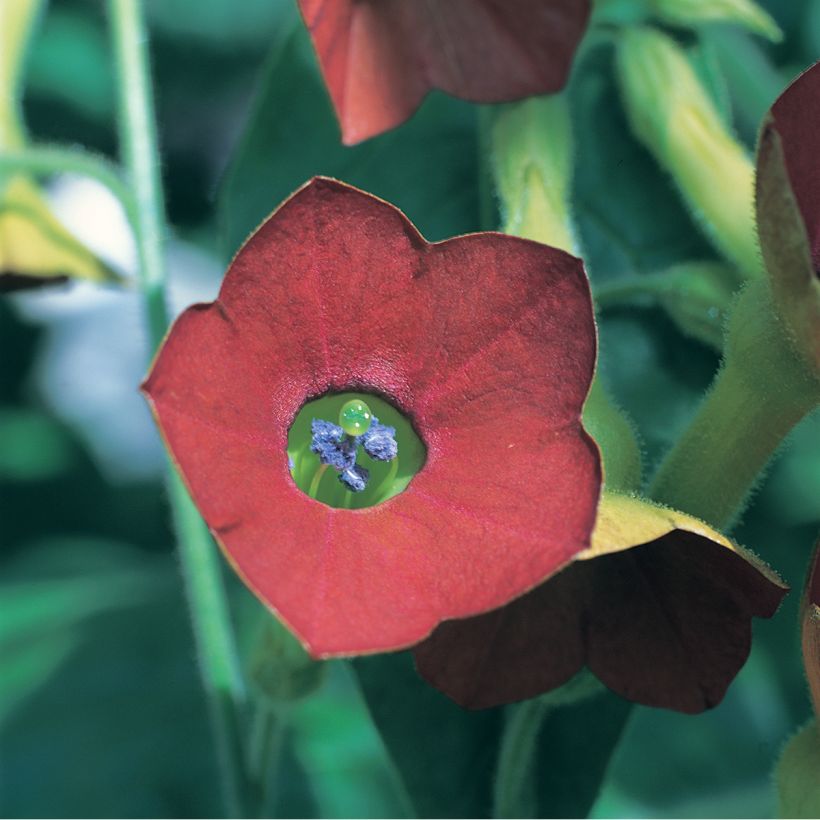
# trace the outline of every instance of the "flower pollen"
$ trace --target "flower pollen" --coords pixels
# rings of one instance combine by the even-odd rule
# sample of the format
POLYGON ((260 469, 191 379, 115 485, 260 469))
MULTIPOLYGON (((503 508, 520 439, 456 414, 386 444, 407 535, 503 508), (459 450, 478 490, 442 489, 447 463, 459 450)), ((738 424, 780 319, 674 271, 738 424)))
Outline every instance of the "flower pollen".
POLYGON ((360 493, 366 489, 370 475, 369 470, 355 463, 360 443, 368 456, 378 461, 391 461, 398 456, 398 446, 395 427, 384 425, 372 414, 367 404, 360 400, 351 400, 342 407, 339 416, 341 424, 337 425, 321 419, 314 418, 311 423, 311 434, 310 451, 319 456, 321 464, 333 467, 339 474, 338 479, 349 491, 360 493), (362 429, 364 434, 354 435, 348 431, 362 429))

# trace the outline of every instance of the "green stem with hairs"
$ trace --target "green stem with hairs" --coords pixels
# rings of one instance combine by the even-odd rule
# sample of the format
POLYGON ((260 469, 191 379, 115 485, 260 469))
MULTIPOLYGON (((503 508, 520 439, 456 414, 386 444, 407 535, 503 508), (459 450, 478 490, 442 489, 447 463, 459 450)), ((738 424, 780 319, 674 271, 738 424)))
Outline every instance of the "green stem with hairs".
POLYGON ((793 347, 775 312, 767 283, 760 281, 752 284, 741 294, 730 316, 723 364, 693 420, 661 464, 650 486, 650 494, 653 499, 698 517, 719 529, 728 529, 742 511, 750 494, 765 468, 791 429, 820 403, 820 382, 793 347))
POLYGON ((47 146, 37 146, 0 154, 0 174, 7 172, 23 172, 38 176, 46 176, 58 173, 72 173, 93 179, 105 186, 121 203, 131 224, 135 225, 137 221, 137 214, 134 197, 131 190, 126 183, 119 168, 104 157, 78 150, 47 146))
MULTIPOLYGON (((246 699, 219 561, 206 525, 197 511, 177 471, 169 464, 168 489, 201 675, 212 721, 226 812, 231 816, 243 816, 244 772, 242 758, 240 721, 246 699)), ((120 112, 120 135, 124 161, 134 196, 133 222, 139 257, 139 282, 144 301, 152 350, 160 344, 168 328, 168 314, 165 299, 165 268, 163 247, 165 228, 152 95, 148 68, 147 37, 138 0, 108 0, 118 81, 120 112)))

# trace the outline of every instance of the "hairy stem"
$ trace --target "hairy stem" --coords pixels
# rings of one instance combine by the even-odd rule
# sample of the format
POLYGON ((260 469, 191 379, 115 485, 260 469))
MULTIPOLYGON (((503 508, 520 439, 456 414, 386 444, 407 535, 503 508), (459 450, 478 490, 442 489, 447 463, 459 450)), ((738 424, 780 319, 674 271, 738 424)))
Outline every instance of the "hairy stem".
POLYGON ((119 169, 102 156, 74 149, 46 146, 48 147, 28 147, 22 150, 0 154, 0 175, 4 172, 25 172, 36 176, 60 173, 73 173, 94 179, 106 187, 121 203, 131 224, 136 225, 138 217, 132 192, 124 180, 119 169))
POLYGON ((820 396, 820 383, 794 350, 774 311, 768 289, 764 282, 758 282, 746 290, 737 302, 730 318, 723 365, 693 420, 661 464, 650 487, 650 495, 653 499, 698 517, 719 529, 728 529, 739 514, 764 469, 793 427, 817 406, 820 396))
MULTIPOLYGON (((242 763, 240 721, 245 695, 221 571, 211 538, 176 470, 169 464, 168 488, 201 675, 212 720, 226 812, 231 816, 241 816, 244 778, 242 763)), ((119 89, 121 147, 134 197, 133 218, 139 257, 139 282, 146 310, 151 348, 156 349, 169 326, 165 298, 165 272, 163 246, 165 227, 152 94, 147 59, 147 37, 138 0, 108 0, 119 89)))

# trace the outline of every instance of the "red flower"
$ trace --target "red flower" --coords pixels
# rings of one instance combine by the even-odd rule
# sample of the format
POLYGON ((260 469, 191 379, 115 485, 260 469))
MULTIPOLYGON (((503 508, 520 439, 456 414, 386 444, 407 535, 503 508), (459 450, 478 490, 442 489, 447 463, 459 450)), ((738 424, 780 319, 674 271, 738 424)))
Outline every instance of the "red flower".
POLYGON ((780 138, 789 178, 805 227, 815 271, 820 273, 820 63, 816 63, 793 82, 773 105, 770 115, 770 126, 776 130, 780 138))
POLYGON ((586 28, 590 10, 590 0, 455 0, 424 2, 418 0, 299 0, 340 125, 345 144, 353 144, 399 125, 412 115, 428 91, 434 88, 473 102, 501 102, 560 90, 566 82, 573 54, 586 28))
POLYGON ((587 281, 580 260, 533 242, 493 233, 475 234, 429 245, 398 210, 372 196, 332 180, 316 178, 283 204, 247 242, 231 265, 216 303, 190 307, 175 323, 144 386, 164 436, 200 510, 234 566, 259 597, 285 621, 317 657, 395 649, 419 642, 442 620, 488 611, 531 589, 588 545, 601 483, 598 451, 579 423, 595 360, 595 331, 587 281), (427 448, 426 463, 402 493, 377 506, 355 510, 335 509, 309 498, 292 481, 285 447, 289 428, 305 401, 350 389, 382 396, 409 417, 427 448))
POLYGON ((464 707, 483 708, 525 699, 562 686, 585 666, 615 693, 644 704, 696 714, 717 704, 750 653, 752 616, 773 616, 787 588, 762 562, 695 518, 635 498, 606 492, 601 501, 591 548, 543 584, 500 609, 471 618, 444 623, 414 651, 420 674, 464 707))

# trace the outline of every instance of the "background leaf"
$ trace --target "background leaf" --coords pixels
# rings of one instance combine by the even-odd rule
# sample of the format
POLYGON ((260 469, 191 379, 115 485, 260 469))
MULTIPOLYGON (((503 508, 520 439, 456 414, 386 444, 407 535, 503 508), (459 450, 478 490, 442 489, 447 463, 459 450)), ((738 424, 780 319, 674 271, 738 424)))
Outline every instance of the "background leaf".
POLYGON ((236 156, 229 169, 220 196, 220 215, 227 252, 231 254, 279 203, 315 174, 333 176, 377 195, 400 207, 430 241, 477 229, 479 223, 478 156, 475 107, 433 93, 407 125, 352 148, 341 146, 339 131, 304 28, 297 27, 282 47, 274 47, 260 78, 256 99, 236 156))

